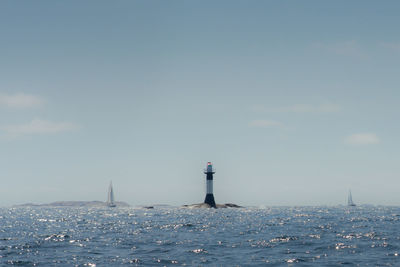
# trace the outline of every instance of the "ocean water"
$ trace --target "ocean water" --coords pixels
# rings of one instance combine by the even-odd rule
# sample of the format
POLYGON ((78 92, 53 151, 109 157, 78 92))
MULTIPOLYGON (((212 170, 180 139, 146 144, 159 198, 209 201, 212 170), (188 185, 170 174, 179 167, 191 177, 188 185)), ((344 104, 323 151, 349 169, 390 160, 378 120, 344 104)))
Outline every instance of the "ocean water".
POLYGON ((23 266, 117 266, 122 265, 145 266, 336 266, 340 265, 353 266, 400 266, 400 207, 284 207, 231 209, 204 209, 156 208, 152 210, 129 208, 21 208, 0 208, 0 266, 16 265, 23 266))

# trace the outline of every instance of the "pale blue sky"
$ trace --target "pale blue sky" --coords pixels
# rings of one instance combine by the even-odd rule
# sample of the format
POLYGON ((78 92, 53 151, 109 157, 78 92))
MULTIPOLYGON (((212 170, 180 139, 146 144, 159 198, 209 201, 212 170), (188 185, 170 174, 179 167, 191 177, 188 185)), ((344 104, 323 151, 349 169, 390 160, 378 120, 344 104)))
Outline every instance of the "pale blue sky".
POLYGON ((400 2, 393 1, 258 1, 0 1, 0 8, 0 202, 1 206, 31 202, 43 203, 59 200, 105 200, 109 180, 113 181, 116 198, 134 205, 162 203, 175 205, 203 202, 205 179, 202 170, 211 160, 217 169, 214 185, 216 201, 250 205, 329 205, 344 204, 350 187, 356 203, 400 205, 400 145, 399 141, 400 23, 400 2))

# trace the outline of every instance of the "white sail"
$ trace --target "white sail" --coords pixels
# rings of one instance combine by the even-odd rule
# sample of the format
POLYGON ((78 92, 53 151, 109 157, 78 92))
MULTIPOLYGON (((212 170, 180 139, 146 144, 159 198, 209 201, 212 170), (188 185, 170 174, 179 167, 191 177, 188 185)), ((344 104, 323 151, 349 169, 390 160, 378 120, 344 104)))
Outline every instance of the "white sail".
POLYGON ((348 202, 348 206, 356 206, 352 199, 352 195, 350 190, 349 189, 348 202))
POLYGON ((107 205, 110 207, 114 207, 116 206, 114 198, 114 194, 112 184, 112 182, 110 182, 109 191, 108 189, 108 194, 107 205))

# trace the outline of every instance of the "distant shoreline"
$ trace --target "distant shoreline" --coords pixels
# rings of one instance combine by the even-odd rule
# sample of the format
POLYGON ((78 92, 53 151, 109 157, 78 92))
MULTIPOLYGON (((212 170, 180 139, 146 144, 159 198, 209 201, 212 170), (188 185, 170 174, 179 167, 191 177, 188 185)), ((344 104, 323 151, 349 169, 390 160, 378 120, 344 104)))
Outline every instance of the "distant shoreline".
MULTIPOLYGON (((29 203, 14 205, 14 207, 107 207, 107 203, 106 202, 98 201, 55 201, 57 202, 45 203, 43 204, 29 203)), ((130 205, 129 204, 125 202, 121 202, 117 201, 115 203, 117 207, 130 207, 130 205)))
MULTIPOLYGON (((108 207, 107 202, 99 201, 55 201, 57 202, 45 203, 41 204, 33 203, 28 203, 13 205, 13 207, 108 207)), ((179 206, 182 208, 212 208, 208 204, 204 203, 200 203, 198 204, 185 205, 179 206)), ((217 208, 242 208, 244 207, 231 203, 224 204, 217 204, 217 208)), ((132 207, 128 203, 120 201, 115 202, 116 207, 132 207)), ((149 209, 156 207, 162 207, 170 205, 152 205, 148 206, 142 206, 142 208, 149 209)))

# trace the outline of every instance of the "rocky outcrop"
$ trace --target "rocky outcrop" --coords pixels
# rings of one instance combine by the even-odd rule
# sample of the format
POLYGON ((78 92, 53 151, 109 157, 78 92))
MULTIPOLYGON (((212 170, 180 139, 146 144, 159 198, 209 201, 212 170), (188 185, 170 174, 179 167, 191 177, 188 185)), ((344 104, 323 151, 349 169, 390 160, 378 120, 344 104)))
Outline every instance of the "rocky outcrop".
MULTIPOLYGON (((182 208, 187 208, 191 209, 196 208, 211 208, 213 207, 206 203, 199 203, 197 204, 183 205, 182 208)), ((244 207, 231 203, 228 203, 224 204, 216 204, 216 208, 242 208, 244 207)))

